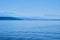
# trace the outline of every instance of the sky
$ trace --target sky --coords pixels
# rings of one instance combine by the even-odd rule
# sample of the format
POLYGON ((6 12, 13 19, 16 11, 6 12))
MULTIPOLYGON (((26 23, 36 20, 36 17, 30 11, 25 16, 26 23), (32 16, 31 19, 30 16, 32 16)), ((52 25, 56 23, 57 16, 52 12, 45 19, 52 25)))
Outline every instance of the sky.
POLYGON ((60 18, 60 0, 0 0, 0 13, 2 13, 6 14, 6 13, 17 16, 18 17, 35 17, 48 18, 60 18))

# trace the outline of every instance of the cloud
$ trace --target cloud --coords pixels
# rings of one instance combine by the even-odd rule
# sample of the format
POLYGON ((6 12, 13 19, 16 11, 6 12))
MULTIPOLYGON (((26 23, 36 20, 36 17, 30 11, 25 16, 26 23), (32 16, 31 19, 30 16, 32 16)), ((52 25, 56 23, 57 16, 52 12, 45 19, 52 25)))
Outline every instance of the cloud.
POLYGON ((10 12, 0 12, 0 17, 12 17, 10 16, 14 17, 16 15, 12 15, 14 14, 10 12))
POLYGON ((46 13, 45 14, 45 18, 52 19, 60 19, 60 14, 56 13, 58 14, 50 13, 52 14, 46 13))

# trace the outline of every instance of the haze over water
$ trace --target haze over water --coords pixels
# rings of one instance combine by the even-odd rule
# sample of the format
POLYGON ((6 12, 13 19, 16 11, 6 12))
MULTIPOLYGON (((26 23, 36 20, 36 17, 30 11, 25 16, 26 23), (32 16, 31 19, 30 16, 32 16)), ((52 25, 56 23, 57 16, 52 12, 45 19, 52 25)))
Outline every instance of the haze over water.
POLYGON ((60 40, 60 21, 0 21, 0 40, 60 40))

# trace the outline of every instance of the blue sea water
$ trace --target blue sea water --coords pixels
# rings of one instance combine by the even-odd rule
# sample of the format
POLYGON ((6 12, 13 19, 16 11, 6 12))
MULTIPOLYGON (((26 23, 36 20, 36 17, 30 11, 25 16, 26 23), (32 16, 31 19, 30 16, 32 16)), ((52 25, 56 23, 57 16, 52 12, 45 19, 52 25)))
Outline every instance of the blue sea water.
POLYGON ((0 21, 0 40, 60 40, 60 21, 9 21, 5 20, 7 21, 0 21))

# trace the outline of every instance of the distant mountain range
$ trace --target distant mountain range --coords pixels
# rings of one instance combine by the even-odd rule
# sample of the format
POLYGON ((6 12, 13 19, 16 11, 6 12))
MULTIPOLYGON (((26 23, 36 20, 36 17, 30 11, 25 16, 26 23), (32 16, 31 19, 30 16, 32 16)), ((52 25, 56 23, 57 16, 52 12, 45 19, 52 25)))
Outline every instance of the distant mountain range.
POLYGON ((32 20, 43 21, 60 21, 60 19, 36 19, 26 18, 22 18, 10 17, 0 17, 0 20, 32 20))
POLYGON ((23 19, 12 17, 0 17, 0 20, 23 20, 23 19))
POLYGON ((13 14, 8 13, 4 12, 6 13, 0 13, 0 20, 22 20, 24 19, 17 18, 12 15, 13 14))
POLYGON ((60 21, 60 19, 49 19, 37 17, 31 17, 33 18, 25 17, 17 17, 11 16, 8 14, 9 15, 2 13, 0 13, 0 20, 34 20, 45 21, 60 21))

